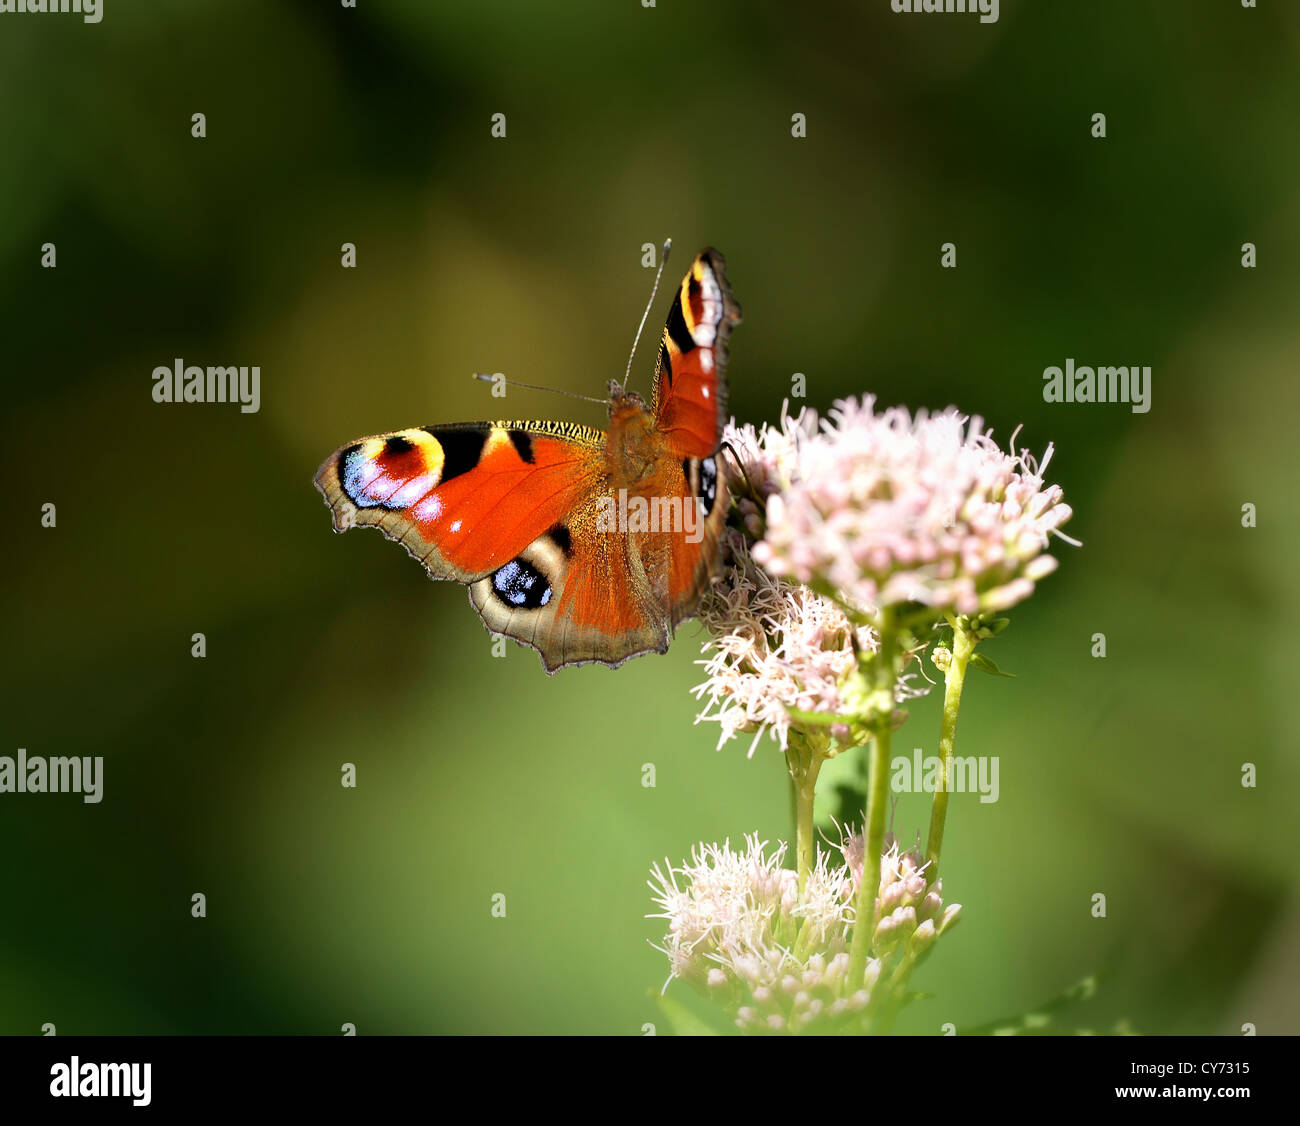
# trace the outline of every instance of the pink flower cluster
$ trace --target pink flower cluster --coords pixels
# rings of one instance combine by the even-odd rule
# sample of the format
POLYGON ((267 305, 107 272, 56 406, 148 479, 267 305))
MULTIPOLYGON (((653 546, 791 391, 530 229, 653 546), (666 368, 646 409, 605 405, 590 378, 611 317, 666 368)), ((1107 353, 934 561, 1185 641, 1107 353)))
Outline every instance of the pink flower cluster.
POLYGON ((853 915, 854 883, 844 865, 832 865, 827 855, 820 852, 801 901, 796 873, 782 867, 787 845, 772 849, 755 834, 748 836, 743 850, 732 850, 728 844, 698 844, 686 865, 654 867, 650 884, 661 911, 654 916, 668 921, 668 931, 659 949, 668 956, 671 978, 681 978, 722 1005, 740 1029, 751 1032, 795 1032, 820 1020, 844 1018, 865 1009, 880 967, 869 967, 869 984, 856 990, 848 987, 848 936, 853 915))
POLYGON ((671 979, 680 978, 722 1005, 742 1031, 788 1033, 870 1016, 883 967, 915 959, 957 918, 959 905, 943 906, 939 881, 927 882, 918 852, 901 852, 892 840, 881 861, 874 950, 861 984, 849 981, 849 947, 856 915, 857 886, 862 877, 862 834, 845 837, 842 862, 819 849, 801 897, 796 872, 783 868, 786 844, 771 849, 753 833, 740 851, 724 844, 698 844, 686 864, 654 866, 650 883, 659 912, 648 917, 666 919, 669 928, 659 949, 668 957, 671 979))
POLYGON ((845 686, 856 666, 855 641, 860 651, 872 652, 876 639, 866 627, 853 628, 837 605, 800 585, 776 579, 755 564, 741 534, 728 529, 726 545, 731 555, 725 579, 713 586, 702 602, 699 615, 712 636, 704 645, 706 680, 694 689, 697 698, 708 699, 697 721, 712 720, 720 724, 719 748, 740 732, 755 732, 749 751, 751 757, 763 730, 770 730, 785 751, 791 727, 801 726, 788 709, 831 715, 843 715, 845 686))
POLYGON ((1029 596, 1037 580, 1054 570, 1057 561, 1045 553, 1050 537, 1072 514, 1059 486, 1044 484, 1043 475, 1053 453, 1050 444, 1040 465, 1025 451, 1002 452, 978 418, 969 419, 952 409, 933 416, 896 407, 876 414, 873 397, 839 401, 820 425, 811 410, 757 435, 748 427, 731 437, 749 479, 766 502, 761 541, 754 546, 753 558, 774 576, 834 589, 848 605, 869 608, 910 601, 961 614, 1004 610, 1029 596))
MULTIPOLYGON (((942 896, 942 879, 930 881, 926 874, 927 865, 919 847, 903 850, 890 832, 885 838, 876 905, 876 923, 872 945, 873 951, 884 952, 905 938, 912 949, 923 949, 955 921, 960 911, 959 903, 944 907, 942 896)), ((862 880, 864 847, 862 832, 845 836, 840 847, 856 888, 862 880)))

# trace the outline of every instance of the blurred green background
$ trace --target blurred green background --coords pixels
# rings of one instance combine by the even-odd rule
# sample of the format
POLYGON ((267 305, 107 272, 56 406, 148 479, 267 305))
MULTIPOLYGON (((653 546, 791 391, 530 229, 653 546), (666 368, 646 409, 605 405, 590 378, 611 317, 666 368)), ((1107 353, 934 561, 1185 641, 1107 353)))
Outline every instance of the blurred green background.
MULTIPOLYGON (((5 547, 3 754, 105 756, 105 799, 0 795, 0 1033, 131 1033, 417 1033, 629 1033, 664 1021, 654 998, 667 972, 645 882, 652 860, 680 861, 696 840, 791 835, 784 765, 772 742, 714 750, 716 728, 695 725, 700 628, 687 624, 667 656, 546 676, 530 650, 498 659, 460 587, 431 583, 404 553, 371 533, 335 537, 310 478, 329 450, 364 433, 498 415, 604 422, 601 408, 523 390, 494 401, 474 370, 598 395, 621 372, 650 281, 639 248, 674 237, 673 281, 701 245, 721 247, 746 320, 733 337, 731 402, 739 421, 776 420, 797 371, 815 408, 863 391, 916 408, 955 405, 1053 458, 1082 541, 988 651, 1017 680, 969 679, 957 753, 1001 756, 1000 802, 955 796, 945 845, 945 889, 965 917, 914 982, 934 996, 909 1010, 900 1031, 960 1030, 1037 1005, 1093 971, 1107 976, 1073 1024, 1154 1032, 1300 1032, 1295 723, 1295 439, 1298 399, 1300 4, 1199 2, 1002 3, 1000 20, 891 14, 888 3, 484 2, 105 2, 104 17, 0 15, 0 363, 12 468, 5 547), (180 355, 187 363, 261 365, 262 408, 155 405, 150 372, 180 355), (1043 403, 1041 372, 1065 361, 1153 366, 1152 410, 1043 403), (939 269, 944 241, 957 244, 958 269, 939 269), (358 269, 340 268, 341 243, 357 244, 358 269), (340 787, 341 763, 357 764, 359 788, 340 787), (39 268, 43 242, 57 244, 57 269, 39 268), (1107 113, 1107 139, 1090 137, 1092 113, 1107 113), (40 527, 42 503, 57 503, 57 529, 40 527), (208 918, 190 918, 193 892, 208 896, 208 918), (1258 244, 1258 268, 1241 268, 1244 241, 1258 244), (191 633, 207 634, 207 658, 190 657, 191 633), (207 114, 207 139, 190 137, 192 113, 207 114), (1257 764, 1259 787, 1241 787, 1242 763, 1257 764)), ((895 748, 935 750, 938 700, 919 701, 895 748)), ((660 296, 633 377, 645 390, 667 297, 660 296)), ((903 798, 894 824, 906 839, 928 822, 927 799, 903 798)))

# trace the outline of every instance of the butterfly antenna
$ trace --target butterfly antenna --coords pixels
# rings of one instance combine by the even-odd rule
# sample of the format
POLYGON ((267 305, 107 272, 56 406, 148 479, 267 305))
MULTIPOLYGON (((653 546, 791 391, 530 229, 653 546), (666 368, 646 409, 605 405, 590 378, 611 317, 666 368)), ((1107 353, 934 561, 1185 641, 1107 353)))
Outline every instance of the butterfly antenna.
POLYGON ((605 406, 608 406, 608 399, 597 398, 562 389, 524 383, 508 379, 501 375, 488 373, 474 373, 474 378, 481 381, 495 383, 499 382, 505 385, 525 389, 554 393, 605 406))
POLYGON ((664 269, 671 249, 671 238, 667 238, 663 245, 658 269, 656 273, 650 296, 648 301, 635 337, 624 378, 623 387, 627 386, 633 361, 646 320, 653 305, 664 269))

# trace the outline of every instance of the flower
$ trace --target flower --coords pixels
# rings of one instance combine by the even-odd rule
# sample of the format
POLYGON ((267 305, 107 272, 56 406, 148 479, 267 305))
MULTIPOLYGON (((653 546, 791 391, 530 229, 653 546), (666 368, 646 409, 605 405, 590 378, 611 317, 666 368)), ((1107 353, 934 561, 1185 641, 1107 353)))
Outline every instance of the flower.
POLYGON ((854 916, 854 884, 845 866, 831 866, 824 852, 810 871, 803 899, 799 898, 797 873, 781 867, 788 847, 783 842, 769 852, 768 843, 751 833, 742 852, 730 849, 729 843, 696 845, 685 866, 653 866, 650 886, 662 911, 647 917, 668 919, 669 929, 660 948, 668 958, 671 978, 681 978, 722 1003, 741 1029, 753 1032, 793 1032, 823 1018, 862 1012, 870 1000, 869 986, 847 989, 848 935, 854 916))
MULTIPOLYGON (((942 879, 928 880, 925 871, 928 866, 918 845, 908 850, 901 850, 893 833, 886 833, 882 856, 875 913, 876 919, 872 949, 877 952, 885 951, 903 941, 907 949, 919 952, 957 920, 960 904, 943 907, 942 879)), ((841 848, 856 889, 862 878, 864 845, 862 833, 844 835, 841 848)))
POLYGON ((1050 443, 1040 464, 1026 451, 1002 452, 978 418, 968 419, 952 408, 933 416, 896 407, 875 413, 873 396, 837 402, 821 425, 810 410, 758 434, 737 430, 730 439, 763 503, 762 537, 753 550, 753 559, 774 576, 833 590, 851 607, 878 607, 903 602, 919 602, 937 610, 968 614, 1005 609, 1029 596, 1036 581, 1055 569, 1056 560, 1045 553, 1049 539, 1072 514, 1058 485, 1046 486, 1042 477, 1053 453, 1050 443))
POLYGON ((842 863, 820 849, 801 896, 796 873, 782 866, 788 847, 782 842, 772 849, 754 833, 746 837, 744 850, 733 850, 729 844, 698 844, 684 866, 654 865, 649 884, 660 911, 646 917, 667 919, 669 928, 659 949, 669 958, 670 980, 678 977, 721 1004, 742 1031, 794 1033, 850 1020, 868 1021, 887 997, 887 988, 876 989, 885 970, 892 970, 887 982, 904 981, 911 966, 956 917, 959 907, 943 908, 939 881, 927 883, 918 851, 900 852, 893 840, 882 859, 873 948, 862 982, 849 981, 849 946, 856 919, 857 888, 862 874, 862 834, 846 835, 841 847, 842 863))
MULTIPOLYGON (((777 426, 764 425, 760 432, 749 424, 738 426, 733 421, 725 428, 724 443, 735 453, 735 461, 724 459, 731 495, 737 497, 753 496, 763 500, 788 488, 799 472, 799 454, 803 445, 817 437, 819 422, 817 413, 805 407, 794 418, 788 414, 788 401, 783 403, 780 422, 777 426)), ((753 532, 754 538, 758 538, 761 532, 753 532)))
MULTIPOLYGON (((720 723, 719 749, 741 731, 756 733, 748 754, 752 755, 763 730, 770 729, 784 751, 791 730, 808 730, 824 737, 826 726, 809 727, 788 711, 836 715, 845 714, 847 681, 857 668, 857 651, 873 651, 876 638, 867 627, 853 627, 839 606, 802 586, 773 577, 755 564, 742 534, 727 528, 723 545, 730 558, 721 578, 703 597, 698 614, 712 638, 704 644, 706 680, 694 689, 696 697, 708 699, 696 722, 711 720, 720 723)), ((830 734, 847 735, 847 724, 831 727, 830 734)))

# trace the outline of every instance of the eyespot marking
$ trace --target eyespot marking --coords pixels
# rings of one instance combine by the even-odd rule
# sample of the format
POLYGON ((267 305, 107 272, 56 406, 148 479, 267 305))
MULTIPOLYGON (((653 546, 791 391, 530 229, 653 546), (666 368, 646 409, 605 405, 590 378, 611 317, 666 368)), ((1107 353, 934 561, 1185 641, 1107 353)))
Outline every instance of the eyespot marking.
POLYGON ((398 483, 387 477, 376 455, 382 456, 384 448, 376 439, 368 439, 362 442, 355 443, 341 452, 338 459, 338 474, 340 486, 344 493, 358 508, 394 507, 388 503, 390 495, 399 488, 398 483))
POLYGON ((712 511, 717 499, 717 468, 715 459, 711 457, 703 460, 699 463, 699 470, 700 486, 697 494, 701 500, 705 516, 709 515, 712 511))
POLYGON ((688 487, 693 495, 699 499, 703 515, 708 516, 712 511, 717 501, 717 467, 715 459, 711 457, 703 460, 685 459, 682 464, 688 487))
POLYGON ((690 318, 690 327, 694 330, 703 318, 704 314, 701 281, 693 271, 686 283, 687 292, 686 297, 687 310, 690 318))
POLYGON ((492 587, 498 599, 513 609, 538 609, 546 605, 552 593, 551 587, 539 570, 518 558, 508 563, 492 575, 492 587))

